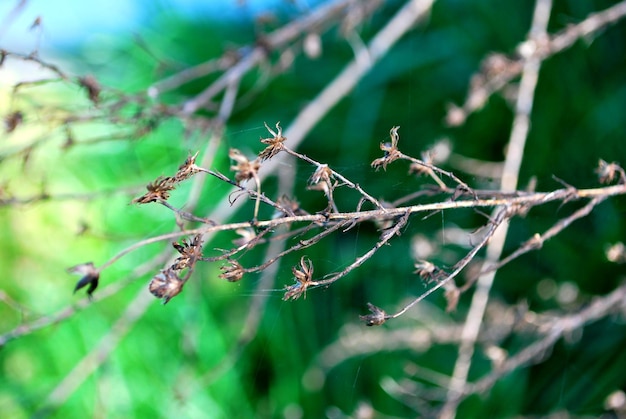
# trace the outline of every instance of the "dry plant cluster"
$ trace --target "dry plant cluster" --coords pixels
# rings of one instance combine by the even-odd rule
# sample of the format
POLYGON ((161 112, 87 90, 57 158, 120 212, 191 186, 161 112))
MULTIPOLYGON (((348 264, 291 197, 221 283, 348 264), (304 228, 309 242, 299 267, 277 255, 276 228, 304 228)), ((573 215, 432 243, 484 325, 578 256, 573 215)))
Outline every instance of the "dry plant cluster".
MULTIPOLYGON (((0 50, 0 63, 12 60, 36 63, 49 77, 12 86, 14 99, 24 91, 57 81, 82 88, 92 105, 83 112, 43 109, 64 139, 63 148, 141 137, 156 129, 164 119, 179 119, 190 131, 199 129, 208 134, 207 148, 189 156, 172 175, 158 177, 146 185, 146 192, 132 201, 137 205, 161 205, 172 211, 177 226, 173 232, 139 241, 98 266, 89 261, 69 269, 80 276, 74 291, 86 287, 89 297, 61 312, 25 323, 0 336, 0 345, 79 314, 93 297, 103 298, 121 291, 129 281, 109 281, 105 288, 94 294, 107 269, 125 255, 155 242, 170 242, 173 247, 137 268, 132 277, 150 275, 149 292, 166 303, 181 293, 200 263, 220 263, 221 278, 234 283, 254 274, 275 276, 283 257, 296 254, 300 263, 290 268, 293 282, 282 285, 283 300, 316 299, 314 289, 329 287, 369 261, 382 248, 407 231, 410 221, 446 211, 474 210, 485 220, 470 236, 468 253, 451 266, 440 266, 428 260, 411 260, 413 275, 425 283, 425 291, 397 307, 381 307, 379 302, 362 301, 369 311, 360 317, 366 326, 377 326, 399 317, 438 290, 444 290, 448 311, 454 311, 463 292, 474 291, 466 321, 454 329, 455 338, 435 335, 427 337, 435 342, 452 341, 460 347, 454 371, 441 386, 444 392, 440 417, 453 417, 459 403, 469 395, 488 391, 501 376, 538 360, 562 337, 596 320, 625 309, 626 284, 595 300, 579 311, 538 317, 533 324, 536 340, 516 354, 495 356, 493 372, 471 383, 468 374, 489 304, 489 291, 497 270, 524 254, 536 250, 608 198, 626 194, 626 175, 619 163, 600 160, 596 172, 601 186, 583 189, 562 182, 563 187, 546 192, 518 188, 517 178, 529 129, 536 84, 541 64, 579 39, 593 34, 626 16, 626 2, 619 3, 557 33, 546 32, 552 1, 538 0, 529 36, 518 48, 515 58, 496 53, 486 58, 472 81, 466 102, 460 106, 450 104, 446 123, 458 126, 485 104, 489 97, 510 87, 513 80, 521 79, 513 101, 515 115, 505 162, 499 167, 500 189, 478 190, 444 167, 435 152, 426 150, 420 159, 403 153, 399 126, 391 127, 388 142, 380 144, 381 155, 370 164, 384 182, 386 169, 391 165, 406 164, 408 175, 427 180, 413 192, 390 203, 376 198, 363 186, 333 168, 333 162, 321 162, 296 150, 308 133, 407 32, 430 13, 433 1, 408 1, 366 45, 358 38, 358 27, 382 6, 376 1, 355 2, 344 0, 329 3, 271 33, 261 35, 254 46, 233 51, 154 83, 146 92, 131 95, 101 86, 93 76, 73 77, 35 54, 23 54, 0 50), (298 54, 316 55, 322 33, 336 26, 354 50, 354 60, 286 127, 265 125, 269 136, 260 139, 259 153, 253 156, 232 147, 229 152, 232 176, 210 168, 235 105, 255 92, 239 92, 242 77, 260 68, 270 80, 289 68, 298 54), (364 223, 375 223, 381 234, 374 245, 336 272, 321 272, 306 251, 333 235, 343 234, 364 223), (555 221, 550 229, 533 235, 507 255, 501 254, 510 219, 524 216, 538 206, 555 202, 563 204, 581 200, 584 205, 555 221), (307 194, 323 194, 326 204, 322 210, 302 208, 295 193, 290 190, 293 162, 297 160, 309 166, 307 194), (230 185, 233 191, 208 214, 198 214, 195 210, 201 188, 208 176, 230 185), (216 80, 196 96, 176 104, 159 103, 160 95, 208 74, 218 74, 216 80), (75 127, 104 120, 125 127, 117 134, 91 138, 76 138, 75 127), (193 183, 184 208, 177 208, 167 200, 182 182, 193 183), (231 249, 215 249, 211 243, 216 233, 236 233, 231 249), (252 251, 266 252, 261 264, 245 267, 240 258, 252 251), (348 190, 359 195, 350 208, 342 208, 336 197, 348 190), (228 215, 248 201, 251 207, 243 221, 228 220, 228 215), (276 196, 266 195, 263 181, 276 174, 279 184, 276 196), (472 265, 473 269, 462 280, 459 274, 472 265), (209 112, 210 117, 202 116, 197 111, 209 112)), ((46 405, 59 405, 88 377, 153 301, 142 292, 133 300, 106 338, 85 357, 49 395, 46 405)), ((19 205, 52 199, 90 199, 85 196, 57 196, 45 190, 32 197, 17 197, 3 188, 0 195, 0 205, 19 205)), ((240 343, 251 341, 266 299, 266 292, 255 296, 240 343)), ((22 109, 14 108, 5 117, 5 133, 10 134, 32 121, 22 109)), ((20 157, 26 165, 32 153, 51 137, 43 136, 6 157, 20 157)), ((626 252, 618 243, 607 252, 610 261, 625 262, 626 252)), ((321 354, 321 364, 339 362, 321 354)), ((403 399, 401 390, 388 389, 389 393, 403 399)), ((403 138, 416 135, 402 131, 403 138)), ((396 383, 407 390, 409 384, 396 383)))

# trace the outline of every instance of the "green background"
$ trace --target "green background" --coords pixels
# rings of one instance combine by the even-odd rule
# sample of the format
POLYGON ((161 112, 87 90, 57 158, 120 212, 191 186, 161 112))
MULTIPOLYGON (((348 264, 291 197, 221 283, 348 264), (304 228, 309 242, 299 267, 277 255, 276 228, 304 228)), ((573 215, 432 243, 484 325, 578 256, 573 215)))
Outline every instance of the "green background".
MULTIPOLYGON (((472 291, 463 295, 456 312, 446 314, 443 293, 435 293, 404 316, 379 328, 368 329, 359 321, 368 301, 391 312, 427 289, 412 273, 411 242, 418 233, 439 246, 433 262, 451 267, 468 249, 441 242, 440 229, 464 228, 468 234, 485 220, 473 210, 454 210, 423 219, 413 216, 406 231, 359 269, 326 289, 309 290, 306 299, 282 302, 283 286, 293 283, 291 269, 305 253, 315 264, 316 277, 341 270, 374 244, 381 234, 372 223, 364 223, 303 252, 285 257, 273 279, 251 274, 235 285, 218 278, 220 263, 201 264, 181 294, 164 307, 155 299, 99 365, 57 409, 47 410, 48 395, 112 332, 138 293, 147 293, 147 283, 163 264, 134 279, 128 274, 170 245, 167 241, 143 247, 104 270, 94 301, 64 320, 11 341, 0 349, 0 411, 5 418, 29 417, 36 412, 50 417, 356 417, 368 404, 376 417, 414 417, 437 407, 445 390, 413 375, 415 367, 450 376, 458 352, 453 342, 418 343, 423 330, 443 333, 464 320, 472 291), (260 294, 268 297, 252 340, 245 345, 239 340, 252 302, 260 294), (98 298, 103 288, 117 282, 125 285, 108 298, 98 298), (393 382, 406 388, 405 396, 391 397, 393 382)), ((173 174, 189 153, 204 149, 209 135, 154 113, 156 102, 129 104, 97 121, 70 125, 76 144, 63 149, 68 134, 58 120, 93 107, 77 84, 60 82, 25 88, 12 96, 6 81, 3 85, 3 115, 20 108, 25 114, 24 125, 0 137, 2 197, 26 198, 46 191, 52 195, 97 193, 92 199, 56 199, 0 206, 0 334, 82 303, 82 292, 71 295, 76 279, 64 269, 91 260, 98 266, 134 242, 176 229, 174 214, 161 206, 129 204, 149 180, 173 174), (120 135, 118 139, 80 145, 83 140, 120 135), (149 126, 146 136, 132 134, 149 126)), ((496 93, 460 127, 447 127, 444 121, 448 103, 463 104, 471 78, 487 55, 498 51, 514 58, 516 46, 525 39, 533 12, 533 2, 448 1, 436 2, 429 17, 401 39, 344 100, 317 125, 297 150, 334 168, 378 198, 390 201, 419 189, 427 179, 408 176, 403 161, 376 173, 370 166, 392 126, 400 126, 400 150, 415 157, 442 138, 448 138, 456 155, 496 162, 503 160, 513 117, 511 102, 496 93)), ((540 192, 562 187, 553 176, 579 188, 598 186, 595 170, 599 159, 626 163, 626 22, 620 21, 546 60, 541 69, 520 176, 521 188, 535 176, 540 192)), ((626 387, 626 331, 623 314, 602 319, 558 343, 540 364, 517 370, 501 379, 488 394, 467 398, 456 417, 542 416, 565 410, 575 416, 600 416, 608 394, 626 387)), ((624 266, 606 262, 605 247, 625 239, 625 199, 619 196, 604 203, 536 251, 499 270, 491 297, 494 304, 549 314, 580 309, 596 295, 607 294, 623 280, 624 266), (559 291, 575 290, 573 301, 558 300, 559 291)), ((128 34, 119 34, 105 45, 87 43, 74 50, 59 51, 56 58, 65 72, 94 75, 104 87, 104 102, 120 93, 141 96, 156 80, 221 54, 229 47, 255 44, 255 24, 249 21, 223 22, 206 15, 190 21, 171 9, 156 9, 139 34, 150 53, 128 34), (104 47, 107 61, 89 59, 104 47)), ((349 45, 336 28, 323 35, 323 54, 317 61, 298 54, 293 66, 254 92, 257 73, 244 78, 240 91, 254 91, 249 100, 235 108, 211 167, 229 174, 228 147, 236 147, 251 157, 263 148, 257 139, 268 136, 262 123, 287 125, 354 56, 349 45)), ((504 254, 582 205, 576 202, 541 206, 512 222, 504 254)), ((616 2, 554 2, 548 32, 555 33, 616 2)), ((324 209, 326 202, 321 193, 305 189, 313 168, 298 161, 295 172, 295 196, 310 213, 324 209)), ((366 43, 402 5, 391 0, 361 26, 360 35, 366 43)), ((233 188, 209 178, 195 213, 206 214, 233 188)), ((205 88, 214 78, 208 76, 158 98, 175 106, 205 88)), ((495 342, 512 355, 536 339, 520 329, 495 342)), ((468 379, 476 380, 493 368, 479 344, 468 379)), ((496 181, 465 174, 452 164, 444 166, 476 188, 496 187, 496 181)), ((336 197, 339 208, 353 209, 358 195, 342 189, 336 197)), ((173 193, 170 203, 183 208, 189 189, 189 180, 173 193)), ((229 247, 236 234, 223 233, 206 250, 229 247)), ((287 5, 277 12, 276 28, 298 14, 287 5)), ((261 262, 262 248, 240 259, 246 267, 261 262)), ((243 222, 251 219, 251 203, 230 218, 243 222)), ((277 191, 273 177, 262 188, 269 197, 277 191)))

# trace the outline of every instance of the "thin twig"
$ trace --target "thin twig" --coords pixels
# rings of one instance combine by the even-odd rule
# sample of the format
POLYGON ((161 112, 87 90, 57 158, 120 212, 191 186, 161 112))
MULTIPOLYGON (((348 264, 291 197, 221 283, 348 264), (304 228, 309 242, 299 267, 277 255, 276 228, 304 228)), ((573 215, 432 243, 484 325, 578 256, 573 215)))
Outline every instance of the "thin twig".
POLYGON ((322 280, 316 281, 313 285, 314 287, 327 286, 338 280, 360 266, 366 261, 372 257, 374 253, 391 240, 394 236, 399 235, 401 230, 407 223, 411 212, 406 212, 396 223, 393 227, 385 231, 382 236, 382 239, 377 242, 369 251, 359 257, 353 262, 341 271, 331 275, 322 280))
POLYGON ((468 263, 472 261, 476 255, 492 238, 497 229, 506 218, 508 210, 506 207, 498 210, 498 211, 493 219, 488 225, 488 229, 485 233, 480 242, 475 245, 465 257, 455 264, 453 271, 442 279, 437 281, 436 285, 429 289, 413 300, 396 313, 386 316, 387 319, 396 318, 404 314, 416 304, 423 300, 431 294, 444 286, 451 281, 466 267, 468 263))
MULTIPOLYGON (((575 221, 590 214, 596 206, 607 198, 601 197, 596 197, 589 202, 583 207, 571 214, 571 215, 560 220, 542 234, 535 234, 532 238, 528 240, 512 253, 495 264, 488 266, 481 271, 481 275, 489 272, 496 271, 513 260, 533 250, 540 249, 546 241, 556 236, 575 221)), ((468 281, 460 290, 467 289, 473 281, 468 281)))
MULTIPOLYGON (((13 329, 0 335, 0 349, 9 342, 22 336, 28 335, 44 328, 61 323, 81 311, 95 304, 90 298, 86 297, 77 302, 72 306, 60 310, 56 313, 44 316, 32 321, 21 324, 13 329)), ((105 287, 97 293, 93 300, 101 301, 116 294, 124 289, 130 284, 161 266, 172 256, 169 247, 155 257, 135 268, 125 279, 114 282, 105 287)))
POLYGON ((493 386, 499 379, 509 373, 538 359, 563 336, 568 334, 602 318, 623 306, 626 299, 626 283, 605 296, 596 298, 589 306, 577 313, 570 314, 555 318, 546 328, 545 336, 509 358, 499 367, 476 382, 465 386, 461 400, 472 394, 483 393, 493 386))
MULTIPOLYGON (((335 2, 324 4, 312 13, 264 37, 258 45, 250 50, 243 48, 238 51, 242 56, 236 64, 198 95, 184 103, 182 107, 182 115, 189 115, 200 109, 215 97, 229 85, 237 82, 252 69, 266 59, 268 51, 281 49, 313 29, 317 31, 335 21, 348 11, 352 4, 351 0, 340 0, 335 2)), ((366 8, 371 14, 376 8, 376 2, 369 2, 373 7, 366 8)), ((151 95, 155 93, 150 91, 151 95)))
POLYGON ((369 194, 358 184, 351 181, 341 174, 332 169, 326 165, 316 161, 308 156, 299 153, 285 146, 283 149, 286 153, 306 162, 310 164, 319 168, 323 166, 328 168, 332 173, 332 177, 340 181, 345 185, 349 187, 358 191, 363 197, 369 201, 375 206, 380 209, 384 211, 385 209, 383 205, 375 198, 369 194))
MULTIPOLYGON (((501 182, 501 191, 506 192, 513 192, 517 187, 519 172, 530 125, 530 117, 542 58, 530 53, 526 58, 518 95, 514 120, 510 139, 508 144, 501 182)), ((454 418, 459 401, 459 395, 463 393, 473 356, 475 343, 478 336, 496 272, 492 271, 481 276, 478 280, 476 290, 473 296, 463 331, 461 343, 451 379, 447 400, 440 413, 440 418, 445 419, 454 418)), ((535 7, 532 24, 528 34, 528 41, 536 45, 546 41, 547 36, 547 27, 552 7, 552 0, 537 0, 535 7)), ((486 260, 491 264, 495 264, 500 258, 508 231, 508 224, 504 223, 495 233, 487 248, 486 260)))
POLYGON ((169 233, 149 238, 136 243, 121 251, 99 267, 99 271, 111 265, 124 256, 147 245, 184 236, 198 234, 211 234, 223 231, 232 231, 253 226, 259 228, 274 228, 282 224, 306 222, 324 224, 330 222, 349 220, 356 220, 360 222, 403 215, 407 213, 413 214, 453 209, 495 207, 506 205, 521 205, 529 207, 546 204, 552 202, 602 196, 608 197, 626 194, 626 185, 621 184, 606 187, 575 190, 568 188, 542 193, 522 193, 518 196, 487 199, 449 201, 394 208, 386 208, 385 211, 379 210, 372 210, 325 214, 316 214, 289 216, 268 220, 260 220, 253 223, 249 222, 240 222, 211 225, 169 233))
MULTIPOLYGON (((466 100, 461 108, 451 104, 447 117, 448 123, 452 125, 462 124, 470 114, 482 108, 490 96, 500 91, 523 72, 525 57, 514 60, 508 59, 500 54, 494 54, 484 60, 481 67, 487 69, 485 74, 477 74, 474 79, 482 81, 479 83, 475 83, 468 95, 466 100)), ((556 34, 544 39, 539 47, 528 44, 529 40, 524 41, 515 49, 519 52, 528 51, 530 46, 531 53, 544 60, 570 47, 581 38, 586 38, 622 19, 626 16, 626 1, 622 1, 602 11, 590 14, 587 18, 577 24, 570 25, 556 34)))

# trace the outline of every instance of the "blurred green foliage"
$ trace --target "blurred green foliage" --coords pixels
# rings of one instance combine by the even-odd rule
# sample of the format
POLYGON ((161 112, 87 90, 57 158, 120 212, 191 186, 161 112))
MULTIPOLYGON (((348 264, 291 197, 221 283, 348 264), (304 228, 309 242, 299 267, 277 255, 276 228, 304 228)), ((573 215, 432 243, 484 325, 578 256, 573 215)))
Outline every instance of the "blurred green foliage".
MULTIPOLYGON (((285 257, 278 273, 265 287, 259 275, 251 275, 235 285, 218 279, 220 264, 203 264, 182 293, 165 307, 155 301, 107 357, 58 410, 44 413, 56 418, 111 417, 354 417, 362 403, 372 406, 378 417, 413 417, 421 394, 408 395, 404 403, 383 389, 383 382, 407 380, 407 365, 416 364, 442 374, 451 374, 457 350, 454 345, 436 345, 421 350, 401 345, 394 349, 351 348, 347 342, 364 333, 357 315, 366 313, 366 301, 391 309, 426 290, 412 273, 411 238, 418 233, 438 242, 441 228, 476 228, 483 218, 470 210, 412 219, 406 232, 364 266, 327 289, 310 290, 306 299, 287 302, 280 300, 300 255, 285 257), (269 296, 257 333, 247 346, 238 347, 251 299, 261 291, 269 296)), ((37 137, 19 130, 3 139, 0 179, 15 196, 32 196, 44 187, 53 194, 110 191, 94 200, 54 200, 0 208, 1 289, 0 332, 5 333, 28 321, 74 306, 81 296, 71 294, 75 279, 64 271, 68 266, 91 260, 98 265, 136 241, 174 230, 174 215, 163 207, 128 205, 150 179, 174 173, 187 154, 203 148, 208 138, 201 132, 187 133, 179 120, 159 120, 147 136, 61 149, 64 138, 54 136, 34 151, 26 165, 9 153, 37 137)), ((421 187, 423 179, 408 176, 402 163, 377 173, 370 166, 392 126, 400 126, 400 149, 414 157, 443 137, 448 139, 458 155, 490 161, 502 161, 513 115, 509 101, 496 94, 461 127, 447 127, 444 122, 447 103, 463 103, 471 78, 489 52, 515 55, 514 47, 525 39, 533 9, 532 2, 447 1, 437 1, 428 20, 414 29, 312 131, 298 151, 330 165, 380 198, 389 202, 421 187)), ((562 187, 552 176, 579 188, 598 185, 593 171, 599 158, 626 164, 624 113, 626 106, 626 22, 620 22, 545 61, 541 71, 520 179, 522 188, 535 176, 540 191, 562 187)), ((622 318, 605 318, 558 344, 541 364, 517 370, 499 381, 488 395, 469 397, 460 407, 458 417, 544 416, 564 410, 575 416, 601 416, 607 394, 626 387, 625 328, 622 318)), ((625 239, 625 201, 622 196, 606 202, 551 241, 498 272, 492 298, 510 305, 525 301, 531 311, 573 309, 613 289, 623 278, 623 267, 605 262, 604 246, 625 239), (574 286, 577 298, 564 308, 553 294, 547 298, 537 291, 541 283, 574 286)), ((163 77, 256 40, 253 21, 217 21, 214 15, 185 20, 173 10, 159 10, 140 32, 141 43, 124 34, 106 41, 108 59, 90 63, 88 54, 103 45, 82 45, 80 50, 61 52, 82 73, 94 73, 102 84, 130 94, 141 92, 163 77)), ((95 302, 68 319, 9 342, 0 352, 0 417, 27 418, 41 407, 50 393, 102 341, 137 293, 144 293, 152 271, 111 296, 95 302)), ((227 147, 238 147, 250 156, 262 149, 257 138, 268 135, 262 123, 287 125, 352 58, 352 50, 336 30, 323 35, 323 54, 317 61, 298 55, 293 67, 264 86, 248 103, 235 109, 212 167, 228 173, 227 147)), ((374 225, 362 225, 306 250, 320 276, 343 268, 375 243, 380 234, 374 225)), ((404 331, 409 334, 435 319, 446 325, 464 319, 471 294, 463 295, 457 311, 446 315, 444 297, 438 292, 406 316, 382 327, 382 331, 404 331)), ((545 205, 512 222, 507 243, 509 251, 579 207, 580 203, 545 205)), ((557 31, 617 2, 605 1, 573 2, 554 3, 549 30, 557 31)), ((103 285, 123 280, 133 268, 154 256, 169 244, 157 243, 133 252, 103 272, 103 285)), ((295 196, 312 213, 327 205, 322 193, 305 190, 312 168, 297 162, 295 196)), ((207 181, 197 212, 206 214, 231 188, 214 180, 207 181)), ((360 29, 366 43, 396 11, 401 2, 392 1, 360 29)), ((204 89, 215 77, 205 77, 161 97, 165 103, 176 104, 204 89)), ((83 91, 66 91, 55 85, 41 88, 58 101, 77 107, 89 106, 83 91)), ((439 262, 451 266, 465 251, 454 245, 442 245, 439 262)), ((469 379, 478 379, 492 369, 489 359, 477 354, 469 379)), ((530 342, 529 336, 515 335, 500 344, 513 354, 530 342)), ((120 127, 105 125, 74 134, 81 139, 116 132, 120 127)), ((20 104, 31 124, 43 118, 38 108, 26 100, 20 104)), ((447 167, 474 186, 493 185, 492 180, 465 176, 454 167, 447 167)), ((336 198, 340 209, 353 207, 356 195, 348 192, 336 198)), ((183 208, 188 190, 185 185, 173 194, 171 203, 183 208)), ((236 236, 225 234, 212 243, 210 248, 226 248, 236 236)), ((248 221, 252 206, 248 206, 233 218, 248 221)), ((243 259, 251 265, 260 262, 261 254, 253 253, 243 259)), ((270 197, 276 188, 271 178, 264 190, 270 197)), ((256 80, 244 80, 242 91, 249 90, 256 80)), ((3 114, 17 104, 2 106, 3 114)))

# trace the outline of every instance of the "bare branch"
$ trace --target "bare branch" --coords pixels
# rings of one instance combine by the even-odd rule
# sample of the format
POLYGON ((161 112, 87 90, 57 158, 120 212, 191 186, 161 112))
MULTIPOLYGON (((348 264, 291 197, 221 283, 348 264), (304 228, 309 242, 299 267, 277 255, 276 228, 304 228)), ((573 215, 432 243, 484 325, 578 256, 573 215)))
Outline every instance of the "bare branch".
MULTIPOLYGON (((522 78, 517 99, 514 121, 507 149, 501 181, 501 191, 506 192, 512 192, 517 188, 518 178, 527 137, 530 126, 530 117, 542 58, 534 54, 534 50, 525 56, 522 78)), ((478 336, 496 272, 492 271, 479 277, 466 320, 458 356, 453 373, 447 399, 440 413, 441 417, 446 419, 454 417, 459 402, 458 397, 466 383, 474 351, 474 346, 478 336)), ((528 34, 527 42, 538 48, 547 41, 547 27, 552 7, 552 0, 536 0, 532 24, 528 34)), ((487 263, 495 264, 501 256, 508 230, 508 224, 504 224, 501 228, 494 232, 494 236, 487 249, 487 263)))

